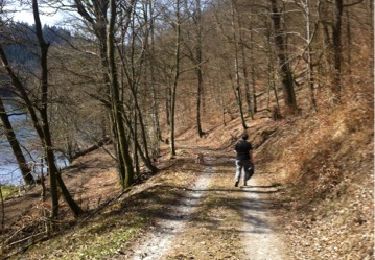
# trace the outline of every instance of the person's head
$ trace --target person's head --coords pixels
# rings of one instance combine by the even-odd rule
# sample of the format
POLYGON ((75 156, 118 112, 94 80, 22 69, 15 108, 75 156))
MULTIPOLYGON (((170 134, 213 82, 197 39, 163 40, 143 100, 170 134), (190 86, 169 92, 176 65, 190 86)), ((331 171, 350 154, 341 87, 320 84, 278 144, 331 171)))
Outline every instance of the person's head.
POLYGON ((249 139, 249 135, 247 133, 243 133, 245 134, 242 134, 241 138, 243 139, 241 140, 248 140, 249 139))

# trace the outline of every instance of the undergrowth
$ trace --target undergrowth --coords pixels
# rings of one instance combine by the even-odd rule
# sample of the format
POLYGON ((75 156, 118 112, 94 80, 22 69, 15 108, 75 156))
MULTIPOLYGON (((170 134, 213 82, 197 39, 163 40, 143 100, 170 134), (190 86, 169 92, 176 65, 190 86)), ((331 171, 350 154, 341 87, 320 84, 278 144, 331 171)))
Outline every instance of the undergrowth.
POLYGON ((1 190, 3 198, 4 199, 6 199, 13 196, 18 193, 19 190, 18 187, 11 185, 1 185, 1 190))
POLYGON ((114 255, 119 253, 119 251, 126 242, 131 239, 143 228, 146 223, 146 218, 134 215, 135 214, 123 214, 125 215, 111 216, 103 216, 93 222, 91 222, 82 227, 78 227, 68 234, 65 234, 34 246, 30 249, 30 253, 20 257, 16 259, 46 259, 64 259, 68 260, 81 259, 98 259, 109 258, 114 255), (34 251, 37 255, 33 255, 34 251))

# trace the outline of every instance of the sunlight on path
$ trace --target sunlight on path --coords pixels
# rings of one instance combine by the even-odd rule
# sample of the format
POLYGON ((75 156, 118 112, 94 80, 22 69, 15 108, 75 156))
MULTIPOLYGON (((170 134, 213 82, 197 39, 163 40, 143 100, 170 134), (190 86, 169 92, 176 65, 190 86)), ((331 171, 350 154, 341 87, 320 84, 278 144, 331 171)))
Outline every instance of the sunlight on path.
POLYGON ((263 195, 259 195, 259 193, 273 192, 277 191, 277 188, 257 186, 256 180, 252 179, 249 186, 241 189, 252 191, 253 192, 244 192, 243 209, 243 224, 242 231, 243 231, 241 239, 246 253, 249 257, 248 259, 255 260, 278 260, 287 259, 282 253, 280 241, 275 232, 271 227, 272 216, 266 208, 273 206, 271 205, 266 205, 265 202, 260 203, 263 195), (261 210, 263 206, 265 209, 261 210))
POLYGON ((168 220, 161 220, 157 223, 159 227, 155 232, 150 232, 139 246, 135 249, 131 259, 137 260, 140 259, 161 259, 172 245, 174 238, 184 231, 186 224, 189 220, 191 215, 200 203, 202 197, 206 192, 205 190, 209 187, 211 180, 210 174, 214 171, 214 167, 207 167, 204 173, 199 177, 194 185, 190 190, 186 192, 186 196, 176 208, 167 209, 172 211, 172 215, 176 218, 168 220))

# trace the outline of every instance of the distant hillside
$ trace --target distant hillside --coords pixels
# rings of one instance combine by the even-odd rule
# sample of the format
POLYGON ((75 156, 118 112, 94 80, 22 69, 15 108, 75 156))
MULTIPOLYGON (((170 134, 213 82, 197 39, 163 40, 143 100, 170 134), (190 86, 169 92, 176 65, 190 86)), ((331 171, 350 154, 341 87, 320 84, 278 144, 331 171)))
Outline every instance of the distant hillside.
MULTIPOLYGON (((29 70, 32 70, 38 63, 38 54, 39 50, 34 43, 37 41, 34 30, 35 30, 35 26, 22 23, 12 23, 3 31, 5 31, 0 37, 0 39, 5 39, 5 50, 9 62, 14 65, 25 67, 29 70), (18 44, 13 42, 20 42, 18 44)), ((46 41, 52 45, 50 46, 58 45, 62 45, 66 42, 71 40, 72 38, 71 32, 63 28, 54 26, 44 26, 43 31, 46 41)), ((7 77, 3 75, 0 75, 0 96, 5 97, 11 96, 13 95, 8 86, 7 77)))
MULTIPOLYGON (((1 37, 8 38, 8 37, 12 39, 12 43, 7 45, 5 48, 6 53, 9 61, 13 64, 23 65, 28 67, 32 67, 36 64, 38 60, 37 58, 38 50, 33 43, 36 42, 35 27, 24 23, 13 23, 7 27, 5 34, 1 37), (14 44, 14 41, 19 42, 19 44, 14 44), (24 44, 29 43, 31 44, 24 44)), ((46 41, 52 45, 60 45, 67 41, 72 40, 71 32, 63 28, 54 26, 44 26, 43 31, 46 41)))

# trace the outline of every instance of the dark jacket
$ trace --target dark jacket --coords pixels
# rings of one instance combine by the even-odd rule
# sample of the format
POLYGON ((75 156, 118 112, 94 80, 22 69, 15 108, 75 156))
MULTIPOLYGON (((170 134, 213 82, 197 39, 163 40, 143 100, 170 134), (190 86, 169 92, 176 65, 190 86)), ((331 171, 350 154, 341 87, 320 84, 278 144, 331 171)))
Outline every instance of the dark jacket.
POLYGON ((251 143, 245 140, 241 140, 237 142, 235 146, 235 149, 237 153, 236 158, 238 160, 250 160, 250 151, 252 150, 252 146, 251 143))

